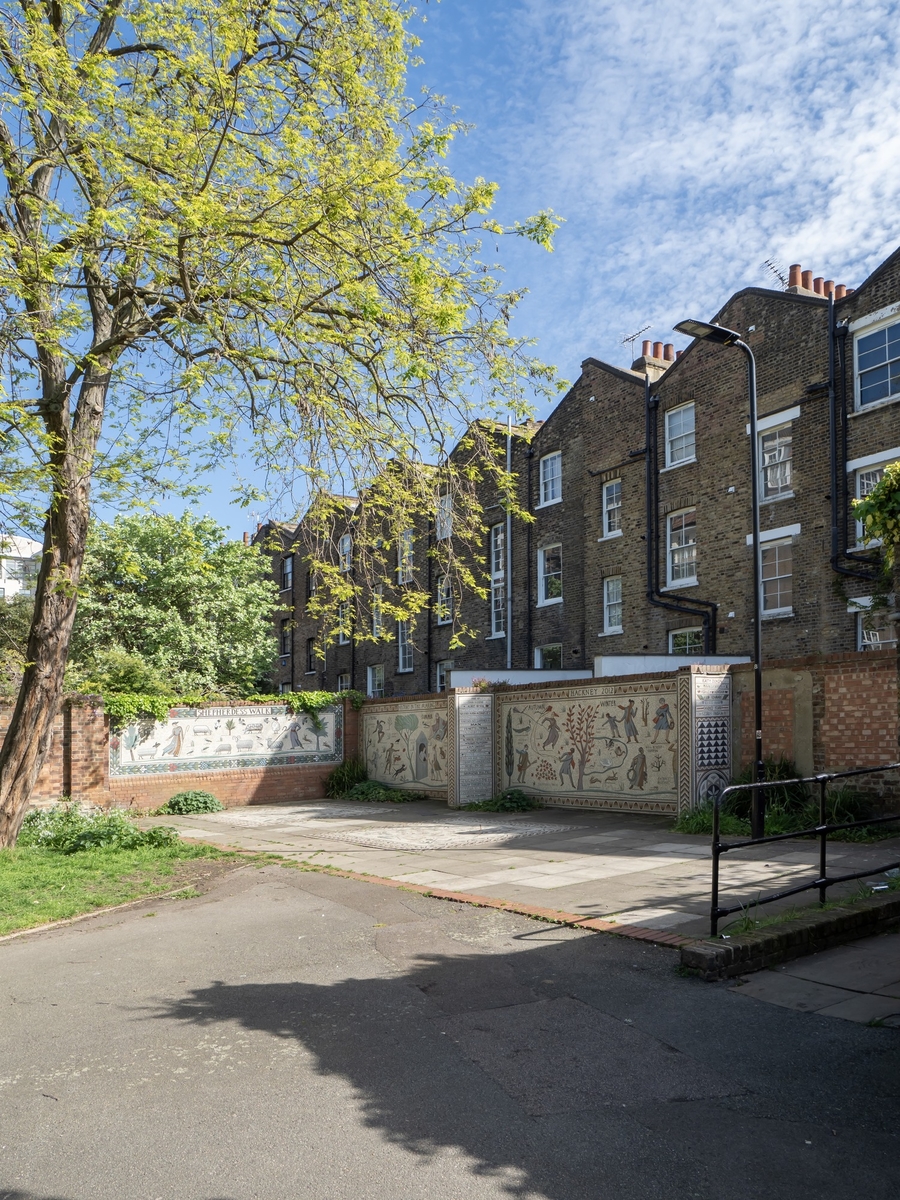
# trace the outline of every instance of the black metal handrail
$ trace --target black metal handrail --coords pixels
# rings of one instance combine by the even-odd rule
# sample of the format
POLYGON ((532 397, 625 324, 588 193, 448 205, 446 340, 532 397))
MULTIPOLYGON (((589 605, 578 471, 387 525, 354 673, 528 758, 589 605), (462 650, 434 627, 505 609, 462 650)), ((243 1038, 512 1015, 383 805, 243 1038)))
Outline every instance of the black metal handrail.
POLYGON ((739 904, 724 908, 719 905, 719 863, 722 855, 733 850, 807 836, 814 836, 819 838, 819 857, 818 876, 813 880, 782 890, 757 897, 753 904, 762 905, 810 890, 818 890, 820 903, 824 904, 828 888, 837 884, 900 868, 900 860, 862 871, 829 877, 827 870, 827 837, 832 832, 900 820, 900 813, 849 822, 829 824, 826 820, 826 788, 833 780, 900 769, 900 761, 874 767, 819 774, 811 776, 728 786, 715 798, 713 812, 712 859, 711 936, 717 936, 718 923, 721 918, 746 909, 747 905, 739 904), (722 802, 731 794, 739 791, 772 789, 794 784, 815 784, 819 786, 819 824, 807 829, 732 842, 720 841, 720 814, 722 802))

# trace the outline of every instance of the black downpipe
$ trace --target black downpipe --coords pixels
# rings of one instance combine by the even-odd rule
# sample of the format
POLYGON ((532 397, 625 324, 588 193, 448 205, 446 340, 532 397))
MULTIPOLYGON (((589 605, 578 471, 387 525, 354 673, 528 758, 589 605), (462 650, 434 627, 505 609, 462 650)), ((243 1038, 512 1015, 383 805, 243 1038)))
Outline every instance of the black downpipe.
POLYGON ((658 560, 659 533, 658 524, 658 462, 656 414, 659 402, 658 397, 651 396, 649 377, 645 377, 645 438, 646 452, 645 467, 647 574, 646 596, 650 604, 659 607, 702 619, 704 654, 716 654, 716 625, 717 603, 704 601, 680 602, 663 598, 659 592, 656 579, 658 560))
POLYGON ((834 317, 834 295, 830 292, 828 309, 829 371, 828 397, 829 401, 831 531, 831 567, 837 574, 872 581, 878 578, 879 571, 870 558, 850 550, 850 521, 846 466, 848 447, 848 429, 846 383, 846 326, 836 327, 834 317), (840 379, 840 441, 838 435, 837 392, 835 385, 835 350, 836 346, 840 379), (849 567, 840 562, 843 557, 857 563, 859 567, 849 567), (844 512, 840 517, 841 504, 844 512))
MULTIPOLYGON (((532 643, 533 634, 532 619, 533 602, 532 595, 532 531, 533 523, 529 521, 526 528, 526 552, 527 556, 526 565, 527 602, 526 609, 527 616, 526 631, 526 668, 534 664, 534 649, 532 643)), ((527 465, 527 504, 529 513, 533 511, 532 484, 532 466, 534 455, 534 449, 530 446, 526 453, 527 465)))

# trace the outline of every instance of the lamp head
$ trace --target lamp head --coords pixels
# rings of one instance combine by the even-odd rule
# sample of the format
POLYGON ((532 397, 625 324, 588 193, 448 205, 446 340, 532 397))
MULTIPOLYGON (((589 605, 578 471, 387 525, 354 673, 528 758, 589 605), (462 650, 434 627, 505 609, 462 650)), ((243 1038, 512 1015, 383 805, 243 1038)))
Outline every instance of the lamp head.
POLYGON ((706 340, 723 345, 732 345, 740 340, 740 334, 736 332, 712 323, 692 319, 688 319, 677 323, 674 330, 696 339, 706 340))

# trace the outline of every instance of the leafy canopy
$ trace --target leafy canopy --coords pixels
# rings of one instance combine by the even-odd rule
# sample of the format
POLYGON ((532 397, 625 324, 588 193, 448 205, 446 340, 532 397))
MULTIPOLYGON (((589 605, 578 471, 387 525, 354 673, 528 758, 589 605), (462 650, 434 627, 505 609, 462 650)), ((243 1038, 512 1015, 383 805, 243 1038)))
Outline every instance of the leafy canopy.
POLYGON ((160 694, 212 691, 243 695, 256 690, 270 668, 276 650, 272 621, 278 598, 267 559, 256 547, 225 539, 225 531, 210 518, 152 514, 118 518, 110 524, 94 523, 90 534, 72 644, 73 675, 83 690, 160 694))
POLYGON ((882 540, 888 559, 893 563, 894 547, 900 539, 900 461, 887 464, 881 479, 864 499, 853 501, 854 516, 862 523, 866 542, 882 540))

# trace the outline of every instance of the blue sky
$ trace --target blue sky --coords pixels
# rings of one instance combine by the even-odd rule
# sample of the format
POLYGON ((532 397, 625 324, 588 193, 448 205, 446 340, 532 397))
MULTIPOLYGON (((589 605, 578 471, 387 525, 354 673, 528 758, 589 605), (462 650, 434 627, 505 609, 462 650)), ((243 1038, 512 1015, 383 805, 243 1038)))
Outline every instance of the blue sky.
MULTIPOLYGON (((685 344, 670 328, 685 315, 708 317, 735 291, 747 285, 779 286, 762 262, 797 263, 852 287, 900 243, 900 4, 876 0, 697 0, 689 5, 665 0, 421 0, 413 28, 422 38, 422 65, 411 73, 410 94, 423 85, 441 93, 475 129, 453 147, 449 164, 459 178, 485 177, 500 183, 497 216, 507 222, 550 207, 565 218, 552 255, 513 239, 501 240, 498 251, 510 285, 529 289, 514 321, 515 332, 538 339, 538 354, 571 381, 588 354, 630 366, 623 337, 649 324, 645 337, 685 344)), ((237 533, 276 512, 242 511, 228 502, 231 479, 221 475, 200 505, 237 533)))

